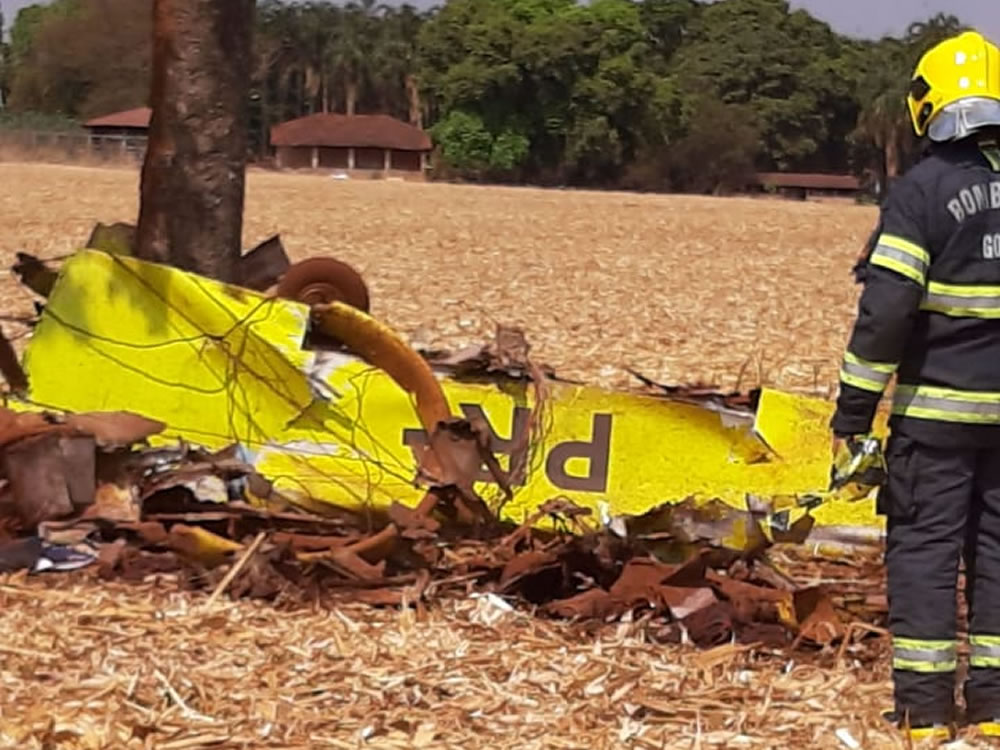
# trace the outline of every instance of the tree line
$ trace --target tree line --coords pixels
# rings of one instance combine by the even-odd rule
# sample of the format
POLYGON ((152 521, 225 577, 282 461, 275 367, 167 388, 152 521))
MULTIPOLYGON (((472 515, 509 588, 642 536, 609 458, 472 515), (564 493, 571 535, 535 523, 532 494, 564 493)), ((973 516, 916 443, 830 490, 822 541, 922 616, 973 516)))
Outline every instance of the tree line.
MULTIPOLYGON (((755 171, 853 172, 881 185, 918 156, 920 145, 909 132, 904 97, 912 69, 923 50, 964 27, 956 17, 942 14, 912 25, 904 36, 867 41, 844 37, 804 10, 791 10, 786 0, 594 0, 584 5, 572 0, 449 0, 429 11, 379 5, 373 0, 346 3, 260 1, 257 10, 251 106, 251 145, 260 154, 266 153, 269 128, 279 122, 314 112, 387 113, 428 129, 436 143, 435 175, 454 179, 717 193, 741 188, 755 171)), ((77 120, 146 104, 150 90, 152 0, 56 0, 20 10, 0 51, 0 119, 11 121, 45 117, 77 120)))

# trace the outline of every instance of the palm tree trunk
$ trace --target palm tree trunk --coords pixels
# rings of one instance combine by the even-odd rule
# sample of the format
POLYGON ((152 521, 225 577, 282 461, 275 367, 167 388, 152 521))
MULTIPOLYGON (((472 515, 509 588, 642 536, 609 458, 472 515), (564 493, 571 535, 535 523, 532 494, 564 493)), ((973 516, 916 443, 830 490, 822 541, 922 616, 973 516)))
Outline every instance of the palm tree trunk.
POLYGON ((889 180, 893 179, 898 175, 899 169, 899 153, 898 134, 895 129, 889 131, 889 136, 886 140, 884 148, 885 154, 886 175, 889 180))
POLYGON ((305 72, 300 70, 296 80, 297 92, 297 107, 298 111, 296 116, 301 116, 307 114, 307 91, 305 83, 305 72))
POLYGON ((309 113, 313 113, 318 111, 323 107, 322 95, 323 85, 321 72, 309 65, 306 70, 306 86, 309 105, 309 113))
POLYGON ((405 78, 406 89, 409 106, 409 120, 411 124, 419 128, 423 128, 423 107, 417 82, 415 76, 411 74, 407 74, 405 78))
POLYGON ((260 140, 259 157, 266 158, 269 152, 271 115, 270 108, 269 83, 269 77, 266 73, 262 79, 260 85, 260 140))
POLYGON ((346 91, 345 110, 347 115, 353 115, 355 114, 359 88, 357 83, 354 79, 349 79, 346 85, 346 91))

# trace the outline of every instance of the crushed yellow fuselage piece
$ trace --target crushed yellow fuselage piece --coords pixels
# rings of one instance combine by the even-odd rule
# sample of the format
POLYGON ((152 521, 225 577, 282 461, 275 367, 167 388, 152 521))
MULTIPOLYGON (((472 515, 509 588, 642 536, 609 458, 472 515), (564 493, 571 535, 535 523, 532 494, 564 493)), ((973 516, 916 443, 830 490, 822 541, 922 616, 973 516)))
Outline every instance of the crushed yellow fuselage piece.
MULTIPOLYGON (((423 494, 413 483, 416 467, 412 447, 426 437, 413 397, 388 374, 355 357, 302 349, 311 311, 301 304, 268 297, 163 266, 87 249, 66 261, 24 358, 32 403, 72 411, 129 410, 168 424, 158 443, 182 439, 216 450, 239 442, 260 472, 288 497, 349 507, 386 506, 395 499, 413 506, 423 494)), ((744 510, 747 496, 778 497, 820 491, 828 483, 830 402, 766 389, 754 416, 718 412, 704 405, 549 380, 545 418, 528 457, 527 474, 504 513, 520 521, 541 503, 559 495, 596 510, 605 502, 611 515, 638 515, 669 502, 718 500, 744 510)), ((458 379, 440 372, 436 374, 452 415, 482 416, 494 432, 496 453, 506 468, 535 405, 532 385, 512 378, 458 379)), ((816 510, 817 525, 882 527, 871 501, 830 505, 816 510)), ((484 481, 477 487, 489 498, 495 491, 484 481)))

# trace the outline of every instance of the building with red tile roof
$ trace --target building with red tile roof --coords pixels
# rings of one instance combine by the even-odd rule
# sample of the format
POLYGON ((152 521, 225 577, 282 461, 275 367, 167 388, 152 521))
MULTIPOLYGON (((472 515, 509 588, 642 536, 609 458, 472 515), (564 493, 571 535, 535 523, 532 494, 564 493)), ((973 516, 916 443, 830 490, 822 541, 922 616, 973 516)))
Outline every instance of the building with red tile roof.
POLYGON ((432 149, 431 139, 425 131, 390 116, 382 114, 349 115, 328 113, 319 113, 282 123, 272 128, 270 142, 275 149, 278 168, 319 169, 397 173, 404 175, 422 175, 427 165, 427 158, 432 149))

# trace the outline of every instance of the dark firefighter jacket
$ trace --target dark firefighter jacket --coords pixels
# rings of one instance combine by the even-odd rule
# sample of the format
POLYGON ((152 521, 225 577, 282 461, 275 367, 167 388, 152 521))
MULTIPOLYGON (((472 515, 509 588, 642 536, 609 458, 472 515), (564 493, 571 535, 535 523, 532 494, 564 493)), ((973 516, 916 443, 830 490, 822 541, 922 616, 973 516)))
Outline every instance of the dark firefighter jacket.
POLYGON ((842 363, 839 397, 831 428, 839 436, 869 433, 878 404, 895 375, 890 428, 927 444, 973 446, 1000 443, 1000 149, 994 142, 969 139, 935 148, 892 186, 882 207, 879 224, 870 241, 868 254, 856 270, 864 285, 856 319, 842 363))

